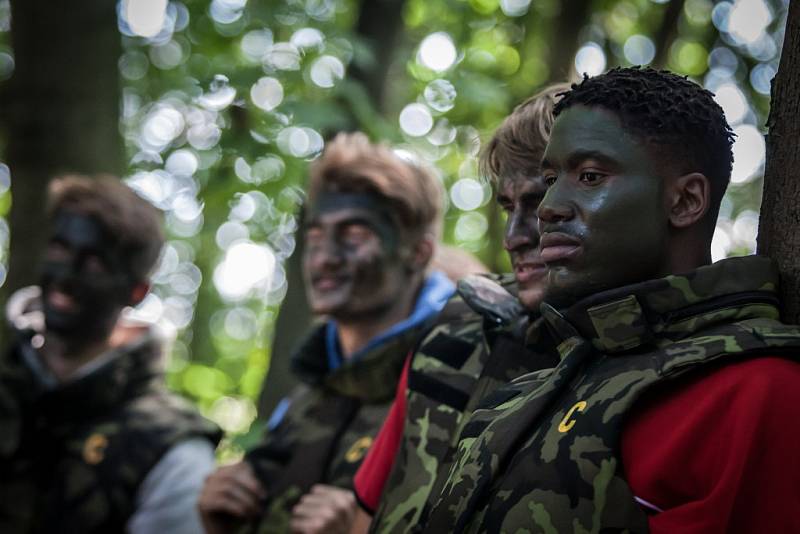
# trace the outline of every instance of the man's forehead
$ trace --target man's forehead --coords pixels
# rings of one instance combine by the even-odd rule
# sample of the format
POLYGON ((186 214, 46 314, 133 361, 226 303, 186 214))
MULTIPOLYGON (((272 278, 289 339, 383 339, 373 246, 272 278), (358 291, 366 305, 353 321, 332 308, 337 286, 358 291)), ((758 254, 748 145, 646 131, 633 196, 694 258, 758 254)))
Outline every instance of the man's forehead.
POLYGON ((590 107, 579 105, 567 109, 559 115, 553 125, 550 139, 545 150, 543 163, 552 163, 555 158, 568 157, 577 152, 592 152, 603 153, 610 157, 620 154, 641 145, 630 130, 624 126, 617 114, 610 110, 598 106, 590 107))
POLYGON ((346 224, 354 222, 377 222, 382 220, 379 210, 362 207, 355 207, 351 206, 333 207, 329 206, 325 209, 321 210, 317 210, 309 214, 306 225, 337 225, 346 224))
POLYGON ((59 212, 54 218, 51 238, 60 240, 75 246, 87 247, 92 246, 99 247, 104 245, 108 245, 109 237, 102 226, 97 220, 90 216, 85 214, 70 212, 59 212))
POLYGON ((514 175, 505 176, 499 180, 497 190, 497 196, 505 198, 513 198, 526 193, 546 191, 546 185, 540 171, 535 174, 525 174, 521 173, 514 175))
POLYGON ((322 191, 314 200, 309 207, 306 220, 308 224, 332 224, 349 219, 361 219, 390 222, 392 218, 392 211, 386 198, 370 192, 354 192, 322 191))

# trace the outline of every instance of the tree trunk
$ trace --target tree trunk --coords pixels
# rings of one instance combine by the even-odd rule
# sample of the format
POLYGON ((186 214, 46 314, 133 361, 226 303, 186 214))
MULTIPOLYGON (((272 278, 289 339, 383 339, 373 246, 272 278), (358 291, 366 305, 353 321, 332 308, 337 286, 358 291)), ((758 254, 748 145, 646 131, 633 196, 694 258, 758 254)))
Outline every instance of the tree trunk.
POLYGON ((384 98, 387 77, 403 23, 402 13, 405 0, 362 0, 359 16, 355 32, 370 48, 373 53, 372 61, 365 65, 356 65, 349 75, 363 84, 374 107, 380 111, 385 111, 384 98))
POLYGON ((667 5, 664 12, 661 23, 654 37, 654 42, 656 49, 656 54, 651 64, 656 68, 665 68, 668 62, 670 47, 677 33, 680 16, 685 6, 686 0, 672 0, 667 5))
POLYGON ((797 170, 800 166, 800 123, 797 119, 800 114, 800 1, 790 2, 781 60, 778 72, 772 84, 771 110, 767 124, 768 129, 763 197, 758 238, 758 252, 771 257, 777 262, 782 276, 781 291, 783 306, 783 319, 790 323, 800 323, 800 234, 796 231, 800 222, 800 183, 797 179, 797 170))
POLYGON ((308 306, 302 273, 303 236, 301 231, 297 231, 295 252, 286 261, 285 269, 287 275, 288 291, 282 303, 276 322, 267 373, 258 402, 258 412, 260 417, 268 417, 283 397, 287 396, 297 381, 290 369, 291 356, 295 348, 311 326, 311 314, 308 306))
POLYGON ((550 70, 550 83, 556 83, 573 79, 575 75, 574 60, 581 43, 577 41, 577 36, 580 31, 590 20, 592 1, 588 0, 571 0, 560 3, 561 10, 553 22, 554 26, 550 39, 548 63, 550 70))
POLYGON ((47 184, 53 175, 66 172, 96 173, 103 172, 118 174, 122 170, 123 151, 118 122, 120 95, 117 66, 121 51, 121 45, 114 2, 103 0, 13 0, 12 5, 12 43, 16 68, 1 101, 0 120, 7 129, 8 146, 5 157, 12 174, 12 206, 9 219, 11 229, 9 272, 4 289, 4 298, 19 287, 36 282, 38 258, 47 230, 43 222, 47 184))

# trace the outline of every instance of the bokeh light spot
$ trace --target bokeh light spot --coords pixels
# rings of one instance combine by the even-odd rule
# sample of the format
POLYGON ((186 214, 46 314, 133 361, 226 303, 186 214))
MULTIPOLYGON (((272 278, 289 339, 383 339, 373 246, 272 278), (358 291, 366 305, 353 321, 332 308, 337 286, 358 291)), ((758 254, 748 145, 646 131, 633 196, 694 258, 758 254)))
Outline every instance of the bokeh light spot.
POLYGON ((442 72, 450 68, 456 60, 457 54, 455 46, 450 35, 444 32, 437 32, 429 35, 421 42, 417 56, 417 61, 423 65, 437 72, 442 72))
POLYGON ((133 34, 143 37, 152 37, 158 34, 164 25, 166 14, 167 0, 124 0, 124 8, 123 6, 124 17, 129 27, 133 34))
POLYGON ((437 79, 430 82, 424 89, 423 95, 427 104, 433 109, 443 113, 448 111, 454 107, 457 94, 456 89, 450 81, 443 79, 437 79))
POLYGON ((313 83, 322 88, 332 88, 340 80, 344 77, 345 68, 342 62, 336 57, 328 55, 324 55, 316 59, 311 66, 309 75, 313 83))
POLYGON ((745 44, 749 44, 754 43, 761 38, 772 19, 772 14, 768 5, 762 0, 736 0, 730 9, 727 19, 728 26, 727 30, 735 40, 745 44))
POLYGON ((300 67, 300 53, 298 49, 294 44, 286 42, 280 42, 272 45, 267 51, 264 57, 264 64, 266 67, 278 70, 298 70, 300 67))
POLYGON ((624 55, 627 61, 633 65, 647 65, 654 59, 656 50, 653 41, 648 37, 640 34, 636 34, 629 37, 625 42, 623 49, 624 55))
POLYGON ((227 77, 218 73, 210 84, 209 91, 197 99, 198 104, 206 109, 214 111, 219 111, 229 106, 233 101, 236 95, 236 89, 231 86, 227 77))
POLYGON ((719 86, 716 90, 715 99, 719 105, 723 108, 727 120, 731 125, 735 125, 741 122, 746 115, 749 108, 747 101, 744 95, 735 83, 726 83, 719 86))
POLYGON ((764 138, 762 134, 755 126, 744 124, 733 129, 737 136, 733 146, 733 152, 734 160, 731 178, 731 182, 735 184, 739 184, 747 182, 751 180, 761 168, 765 160, 766 148, 764 138))
POLYGON ((771 92, 771 83, 777 72, 776 67, 770 64, 759 64, 753 68, 750 74, 750 82, 752 87, 759 93, 766 96, 769 96, 771 92))
POLYGON ((585 73, 591 76, 596 76, 603 72, 606 66, 606 56, 601 46, 593 42, 588 42, 579 49, 575 58, 575 69, 580 75, 585 73))
POLYGON ((417 103, 413 103, 406 106, 401 112, 399 118, 399 123, 402 130, 410 136, 415 137, 425 136, 430 131, 433 126, 433 119, 429 110, 425 105, 417 103))
POLYGON ((273 252, 268 246, 247 241, 240 241, 230 246, 227 250, 223 260, 214 271, 213 280, 216 287, 222 297, 229 300, 236 301, 244 299, 255 289, 268 287, 275 267, 276 260, 273 252))
POLYGON ((484 189, 478 181, 470 178, 464 178, 459 180, 451 187, 450 196, 453 203, 457 208, 463 211, 470 211, 482 206, 484 199, 484 189))
POLYGON ((251 87, 250 94, 251 99, 256 106, 261 109, 266 111, 270 111, 278 106, 283 101, 284 95, 284 90, 282 85, 279 80, 271 77, 262 77, 251 87))
POLYGON ((500 0, 500 7, 504 14, 510 17, 518 17, 526 14, 532 1, 530 0, 500 0))
POLYGON ((253 62, 257 62, 261 60, 269 48, 273 43, 273 34, 270 30, 266 29, 253 30, 244 35, 241 41, 240 45, 242 52, 247 59, 253 62))
POLYGON ((197 157, 194 152, 188 149, 180 149, 171 153, 167 159, 165 165, 165 169, 172 174, 180 176, 191 176, 197 171, 199 164, 197 157))
POLYGON ((456 224, 454 232, 456 239, 463 242, 476 241, 484 237, 488 228, 488 222, 485 216, 479 212, 471 211, 460 216, 456 224))
POLYGON ((312 28, 302 28, 293 33, 289 41, 300 50, 314 49, 314 48, 318 49, 322 47, 324 42, 324 35, 318 29, 312 28))

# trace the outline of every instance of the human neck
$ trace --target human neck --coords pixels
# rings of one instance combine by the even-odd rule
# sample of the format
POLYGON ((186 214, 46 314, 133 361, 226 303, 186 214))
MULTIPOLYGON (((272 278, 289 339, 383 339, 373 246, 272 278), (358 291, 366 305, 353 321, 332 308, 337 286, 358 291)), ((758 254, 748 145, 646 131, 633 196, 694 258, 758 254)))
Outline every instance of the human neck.
POLYGON ((59 382, 65 382, 79 369, 84 365, 95 359, 110 349, 130 343, 141 333, 139 328, 126 326, 117 321, 110 333, 95 340, 88 341, 83 337, 73 340, 64 337, 52 332, 45 332, 44 339, 44 344, 40 350, 44 362, 59 382))
POLYGON ((413 310, 422 282, 418 282, 414 291, 403 292, 400 300, 382 313, 378 313, 367 317, 360 317, 354 320, 336 318, 340 345, 343 359, 347 359, 364 347, 375 337, 385 330, 408 317, 413 310))
POLYGON ((84 341, 73 341, 53 333, 45 333, 45 340, 40 352, 46 366, 60 383, 66 382, 76 371, 106 351, 110 346, 109 337, 105 336, 100 340, 88 342, 84 341))
POLYGON ((707 239, 703 236, 685 233, 685 234, 672 241, 669 252, 668 264, 665 270, 664 275, 684 274, 695 270, 701 267, 712 263, 710 248, 710 238, 707 239))

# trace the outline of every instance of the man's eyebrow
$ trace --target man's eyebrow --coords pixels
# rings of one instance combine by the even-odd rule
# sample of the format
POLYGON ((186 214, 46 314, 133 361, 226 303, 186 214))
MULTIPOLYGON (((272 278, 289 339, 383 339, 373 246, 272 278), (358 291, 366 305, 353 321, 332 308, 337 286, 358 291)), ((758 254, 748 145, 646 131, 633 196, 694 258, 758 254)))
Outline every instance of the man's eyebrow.
POLYGON ((581 163, 587 160, 594 160, 605 165, 614 166, 617 164, 617 160, 607 153, 595 150, 578 150, 570 154, 567 159, 567 163, 570 168, 573 168, 577 166, 581 163))
POLYGON ((342 227, 357 225, 361 225, 366 226, 370 228, 374 228, 377 222, 366 216, 360 215, 355 215, 357 216, 349 217, 337 222, 335 226, 342 227))

